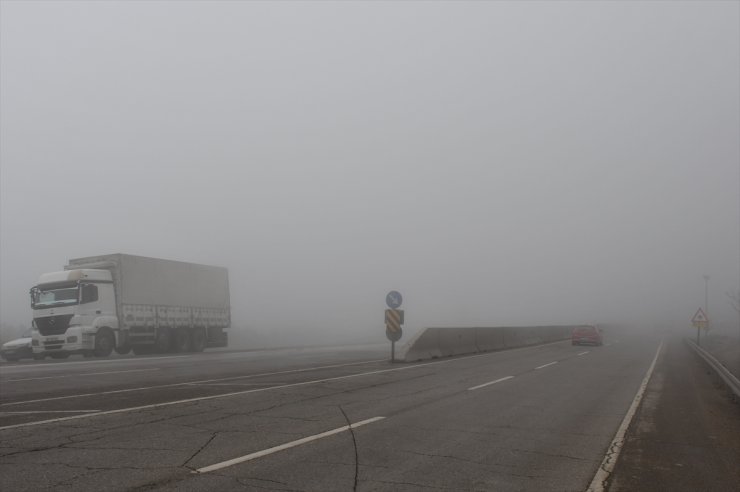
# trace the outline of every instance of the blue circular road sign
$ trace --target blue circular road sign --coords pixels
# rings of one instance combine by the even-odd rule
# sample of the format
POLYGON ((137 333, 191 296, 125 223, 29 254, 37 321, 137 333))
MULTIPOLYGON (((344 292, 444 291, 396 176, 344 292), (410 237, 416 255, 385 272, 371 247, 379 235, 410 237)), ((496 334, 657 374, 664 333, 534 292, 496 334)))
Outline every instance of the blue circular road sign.
POLYGON ((394 290, 389 292, 386 297, 386 303, 389 308, 395 309, 401 306, 402 302, 402 296, 399 292, 394 290))

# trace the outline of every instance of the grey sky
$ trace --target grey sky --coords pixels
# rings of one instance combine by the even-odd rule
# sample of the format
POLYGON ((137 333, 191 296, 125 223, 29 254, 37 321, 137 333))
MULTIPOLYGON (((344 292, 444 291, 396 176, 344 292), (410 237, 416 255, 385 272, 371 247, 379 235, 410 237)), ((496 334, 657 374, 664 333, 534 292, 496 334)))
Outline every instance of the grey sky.
POLYGON ((10 324, 31 320, 26 293, 42 272, 61 269, 68 258, 118 252, 221 265, 230 270, 234 326, 264 331, 381 334, 385 292, 393 288, 403 292, 409 329, 437 325, 586 322, 623 316, 648 323, 659 319, 686 320, 703 301, 703 273, 710 274, 715 317, 734 322, 723 292, 737 289, 740 281, 740 4, 736 2, 565 2, 378 3, 298 2, 1 2, 0 119, 0 320, 10 324))

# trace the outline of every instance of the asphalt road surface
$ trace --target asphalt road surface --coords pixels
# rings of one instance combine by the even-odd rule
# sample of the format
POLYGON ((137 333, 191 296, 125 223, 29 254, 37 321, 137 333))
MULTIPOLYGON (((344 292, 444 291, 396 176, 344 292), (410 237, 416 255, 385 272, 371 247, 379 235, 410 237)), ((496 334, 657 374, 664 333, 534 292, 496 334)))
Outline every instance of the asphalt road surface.
POLYGON ((657 351, 660 339, 620 337, 614 334, 600 347, 571 346, 570 341, 522 349, 409 364, 389 364, 386 346, 249 352, 212 353, 121 359, 55 361, 4 365, 0 371, 0 490, 308 490, 312 491, 441 490, 586 490, 657 351))

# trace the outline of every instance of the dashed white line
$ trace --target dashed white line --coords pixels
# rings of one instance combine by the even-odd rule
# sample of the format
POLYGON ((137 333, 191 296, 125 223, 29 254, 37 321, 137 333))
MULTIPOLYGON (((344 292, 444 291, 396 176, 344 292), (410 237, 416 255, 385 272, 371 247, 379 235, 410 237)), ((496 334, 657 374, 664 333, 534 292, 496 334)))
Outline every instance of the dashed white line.
POLYGON ((53 376, 33 378, 13 379, 3 381, 3 383, 16 382, 39 380, 53 379, 70 378, 87 376, 91 376, 126 373, 139 372, 157 371, 161 368, 151 368, 149 369, 140 369, 117 371, 98 372, 92 373, 86 373, 66 375, 53 376))
POLYGON ((469 388, 467 389, 470 390, 475 390, 491 385, 504 381, 514 378, 514 376, 507 376, 502 378, 482 384, 469 388))
POLYGON ((538 370, 558 363, 558 361, 554 361, 537 367, 534 369, 538 370))
POLYGON ((588 354, 591 351, 583 351, 585 352, 578 353, 577 356, 580 356, 588 354))
POLYGON ((356 423, 338 428, 315 435, 304 438, 243 456, 201 468, 193 471, 192 473, 205 473, 221 469, 265 456, 284 450, 337 434, 352 429, 385 419, 385 417, 380 416, 361 421, 356 423))

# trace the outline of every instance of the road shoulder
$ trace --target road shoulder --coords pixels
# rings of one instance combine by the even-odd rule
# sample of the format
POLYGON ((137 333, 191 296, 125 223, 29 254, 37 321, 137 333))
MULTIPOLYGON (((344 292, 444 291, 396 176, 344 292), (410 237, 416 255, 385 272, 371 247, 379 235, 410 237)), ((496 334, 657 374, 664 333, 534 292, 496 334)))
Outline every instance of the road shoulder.
POLYGON ((740 404, 734 402, 718 378, 690 350, 680 339, 667 340, 664 352, 659 361, 642 403, 629 430, 621 456, 610 481, 609 491, 711 491, 737 490, 740 478, 740 404))

